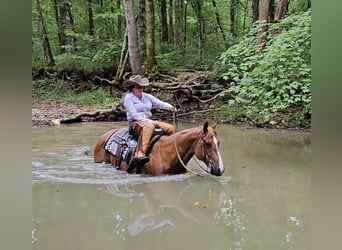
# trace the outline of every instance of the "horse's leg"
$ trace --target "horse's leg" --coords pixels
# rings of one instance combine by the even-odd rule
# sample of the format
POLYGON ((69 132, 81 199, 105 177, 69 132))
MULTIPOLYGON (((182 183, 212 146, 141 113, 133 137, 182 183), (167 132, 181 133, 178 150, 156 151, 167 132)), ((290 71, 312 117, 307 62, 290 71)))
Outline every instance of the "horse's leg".
MULTIPOLYGON (((112 162, 110 158, 110 153, 106 151, 104 147, 107 140, 112 134, 116 129, 114 129, 107 132, 100 137, 96 143, 94 150, 94 161, 95 163, 99 163, 103 162, 110 163, 112 162)), ((115 164, 115 161, 114 162, 115 164)))
POLYGON ((120 170, 127 171, 128 167, 127 163, 123 160, 122 160, 120 164, 120 170))
POLYGON ((108 153, 109 160, 109 164, 110 162, 112 166, 115 166, 116 164, 116 159, 115 155, 114 155, 110 153, 108 153))

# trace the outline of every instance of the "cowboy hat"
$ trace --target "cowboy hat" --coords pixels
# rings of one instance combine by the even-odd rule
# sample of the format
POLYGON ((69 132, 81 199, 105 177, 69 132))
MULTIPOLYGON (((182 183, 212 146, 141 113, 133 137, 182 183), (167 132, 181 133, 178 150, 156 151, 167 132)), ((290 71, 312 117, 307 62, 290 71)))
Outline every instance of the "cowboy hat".
POLYGON ((140 86, 145 87, 149 85, 149 80, 145 77, 143 77, 139 75, 131 75, 129 79, 124 82, 123 85, 125 88, 129 89, 136 85, 140 86))

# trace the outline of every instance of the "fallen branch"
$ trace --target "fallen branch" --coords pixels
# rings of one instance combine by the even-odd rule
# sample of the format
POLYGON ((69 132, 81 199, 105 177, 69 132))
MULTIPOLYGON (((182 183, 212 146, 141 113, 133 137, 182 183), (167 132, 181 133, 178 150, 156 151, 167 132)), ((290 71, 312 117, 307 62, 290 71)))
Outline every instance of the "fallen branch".
POLYGON ((212 101, 222 94, 223 93, 226 91, 223 91, 217 94, 213 97, 209 99, 205 100, 201 100, 201 99, 195 96, 193 96, 191 97, 199 102, 203 103, 207 103, 212 101))
POLYGON ((113 110, 96 111, 93 113, 83 113, 76 116, 72 118, 64 119, 60 120, 60 123, 68 124, 71 123, 83 122, 100 121, 121 121, 126 119, 126 113, 123 111, 114 110, 112 109, 113 110))

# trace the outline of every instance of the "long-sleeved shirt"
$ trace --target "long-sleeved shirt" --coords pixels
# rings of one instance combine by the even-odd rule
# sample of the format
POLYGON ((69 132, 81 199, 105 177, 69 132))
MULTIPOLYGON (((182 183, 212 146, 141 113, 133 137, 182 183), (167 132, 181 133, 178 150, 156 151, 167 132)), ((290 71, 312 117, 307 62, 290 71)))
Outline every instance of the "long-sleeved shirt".
POLYGON ((140 99, 131 92, 130 92, 125 95, 123 104, 126 109, 127 120, 130 122, 134 120, 139 121, 151 121, 152 115, 151 111, 152 107, 154 107, 167 110, 172 108, 172 105, 166 102, 164 102, 160 100, 152 95, 144 92, 142 94, 142 98, 140 99))

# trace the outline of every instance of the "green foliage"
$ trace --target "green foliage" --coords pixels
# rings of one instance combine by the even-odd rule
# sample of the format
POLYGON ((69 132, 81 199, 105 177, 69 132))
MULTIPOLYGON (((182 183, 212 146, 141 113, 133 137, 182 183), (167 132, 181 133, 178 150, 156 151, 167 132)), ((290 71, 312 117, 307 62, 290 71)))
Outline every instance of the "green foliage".
POLYGON ((159 53, 156 56, 157 64, 158 62, 158 67, 164 70, 170 71, 171 70, 182 66, 183 64, 183 60, 184 58, 180 49, 175 45, 170 44, 168 45, 164 45, 162 43, 159 49, 159 53))
POLYGON ((212 46, 205 51, 205 55, 201 58, 198 51, 198 48, 194 47, 188 47, 185 52, 185 53, 179 48, 176 45, 170 44, 160 46, 160 48, 156 57, 158 68, 164 71, 172 71, 179 68, 189 68, 194 69, 207 70, 211 69, 213 64, 216 62, 219 52, 216 48, 212 46))
POLYGON ((221 55, 220 60, 222 64, 219 70, 220 75, 230 84, 224 99, 224 107, 222 114, 235 120, 238 117, 245 116, 259 123, 265 123, 274 124, 279 122, 286 123, 294 123, 298 125, 310 126, 311 108, 311 34, 311 14, 308 10, 307 12, 287 17, 281 23, 273 24, 268 27, 269 32, 267 33, 265 49, 259 54, 255 54, 256 44, 256 27, 252 30, 251 34, 239 43, 229 49, 221 55))
POLYGON ((107 106, 111 106, 114 102, 116 103, 120 102, 120 99, 115 98, 115 99, 109 95, 109 91, 105 91, 104 89, 100 88, 99 89, 91 90, 93 91, 82 92, 73 96, 74 97, 70 99, 72 100, 81 103, 89 104, 93 104, 102 108, 107 106))
POLYGON ((41 97, 46 99, 63 98, 66 100, 86 104, 90 104, 99 107, 104 108, 102 107, 110 106, 114 103, 118 103, 122 100, 119 98, 113 98, 110 94, 108 90, 101 88, 94 88, 88 91, 81 91, 81 92, 74 88, 72 84, 59 80, 56 83, 54 80, 44 79, 45 80, 33 81, 33 92, 41 97))
MULTIPOLYGON (((251 28, 251 20, 248 13, 250 6, 250 0, 241 0, 234 6, 235 14, 235 33, 231 34, 231 21, 229 13, 232 7, 229 1, 215 1, 218 7, 214 8, 213 1, 195 1, 201 5, 200 14, 194 1, 188 2, 184 20, 174 11, 173 18, 173 30, 175 37, 170 36, 170 41, 166 43, 161 42, 161 16, 156 11, 156 67, 147 74, 153 78, 161 71, 172 72, 177 69, 194 69, 211 71, 215 66, 219 81, 212 83, 211 88, 228 88, 219 98, 222 114, 226 120, 250 119, 259 123, 274 123, 280 121, 296 124, 310 124, 311 106, 311 82, 310 55, 311 49, 310 12, 302 13, 308 9, 308 0, 290 1, 288 14, 291 15, 278 24, 274 24, 269 27, 270 31, 278 29, 279 33, 275 35, 269 32, 266 37, 267 42, 264 51, 255 55, 257 26, 251 28), (200 31, 203 31, 203 40, 199 40, 200 31), (199 15, 204 25, 199 27, 199 15), (176 20, 181 22, 176 28, 176 20), (200 55, 200 44, 203 50, 200 55), (249 35, 244 37, 249 30, 249 35), (183 23, 187 26, 182 28, 183 23)), ((73 23, 65 33, 70 40, 67 46, 63 48, 67 52, 61 51, 59 37, 60 28, 56 19, 54 1, 42 0, 41 5, 48 38, 56 66, 50 71, 82 73, 100 72, 109 69, 115 71, 120 57, 125 30, 125 15, 122 1, 119 7, 114 1, 92 1, 93 19, 91 32, 87 1, 72 0, 71 9, 73 23)), ((102 96, 101 89, 94 89, 83 96, 74 89, 70 83, 59 80, 52 83, 48 79, 40 81, 36 91, 47 97, 57 97, 64 96, 89 102, 106 100, 108 96, 102 96)), ((47 67, 38 25, 37 11, 33 3, 32 8, 32 69, 47 67)), ((138 41, 142 43, 146 37, 140 37, 138 24, 138 41)), ((203 95, 209 94, 202 90, 203 95)))

